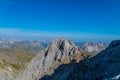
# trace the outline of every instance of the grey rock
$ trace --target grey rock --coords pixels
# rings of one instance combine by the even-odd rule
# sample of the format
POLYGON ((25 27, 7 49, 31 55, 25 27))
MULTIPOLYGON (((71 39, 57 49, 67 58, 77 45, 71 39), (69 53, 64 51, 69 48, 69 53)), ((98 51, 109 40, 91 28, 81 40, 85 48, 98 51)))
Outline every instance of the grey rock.
MULTIPOLYGON (((59 38, 55 40, 53 40, 53 41, 47 48, 39 53, 28 65, 28 66, 22 74, 20 78, 16 78, 19 80, 37 80, 45 75, 51 75, 58 66, 62 64, 66 64, 70 63, 71 60, 75 60, 78 61, 82 60, 86 58, 86 55, 77 47, 75 45, 72 41, 68 41, 63 38, 59 38)), ((64 76, 66 75, 65 73, 64 76)))

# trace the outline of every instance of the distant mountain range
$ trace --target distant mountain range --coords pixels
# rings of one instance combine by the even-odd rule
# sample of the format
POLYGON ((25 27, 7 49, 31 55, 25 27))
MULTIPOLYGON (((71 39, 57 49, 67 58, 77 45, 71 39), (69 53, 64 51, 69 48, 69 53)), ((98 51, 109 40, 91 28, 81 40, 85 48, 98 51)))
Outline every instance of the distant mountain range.
POLYGON ((45 48, 46 48, 49 43, 49 41, 45 41, 43 40, 39 41, 35 40, 35 41, 28 40, 24 41, 26 40, 17 41, 13 39, 8 40, 6 39, 0 39, 0 48, 22 48, 30 50, 41 50, 45 48))
POLYGON ((96 43, 88 42, 90 43, 86 43, 81 47, 84 52, 93 53, 97 53, 105 49, 107 47, 102 43, 96 43))
MULTIPOLYGON (((35 41, 29 40, 25 40, 17 41, 13 39, 8 39, 10 40, 6 39, 0 39, 0 48, 22 48, 30 50, 41 50, 47 47, 50 42, 51 41, 39 40, 41 41, 37 40, 33 40, 35 41)), ((100 42, 102 43, 98 42, 75 42, 75 44, 81 48, 84 52, 93 53, 97 53, 105 49, 108 45, 109 44, 105 43, 100 42)))
POLYGON ((109 45, 109 43, 101 42, 75 42, 76 45, 81 48, 82 51, 87 53, 90 54, 94 54, 94 55, 102 51, 108 47, 109 45))

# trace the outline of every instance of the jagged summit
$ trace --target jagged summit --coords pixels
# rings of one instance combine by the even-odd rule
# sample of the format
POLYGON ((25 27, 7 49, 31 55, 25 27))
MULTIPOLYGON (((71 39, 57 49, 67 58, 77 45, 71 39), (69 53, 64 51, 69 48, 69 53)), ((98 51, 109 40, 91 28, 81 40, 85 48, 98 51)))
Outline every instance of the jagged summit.
MULTIPOLYGON (((68 58, 72 57, 72 56, 77 54, 78 56, 78 54, 81 55, 82 53, 82 51, 77 47, 75 45, 72 41, 65 40, 64 38, 58 38, 54 40, 53 41, 47 48, 46 53, 47 54, 54 54, 55 52, 56 57, 55 55, 56 59, 57 60, 61 60, 61 61, 68 58)), ((75 56, 74 59, 76 58, 75 56)), ((52 57, 52 56, 51 55, 51 57, 52 57)), ((53 55, 53 57, 54 57, 54 56, 53 55)))
POLYGON ((58 38, 52 41, 54 42, 51 43, 58 44, 59 44, 63 42, 64 43, 68 45, 72 45, 75 46, 75 45, 72 41, 68 40, 67 40, 63 37, 59 37, 61 38, 58 38))
POLYGON ((70 62, 71 60, 75 60, 77 61, 82 60, 86 58, 86 55, 82 53, 82 51, 77 47, 75 45, 72 41, 65 40, 64 38, 60 38, 53 40, 52 43, 50 43, 48 47, 40 53, 30 62, 28 66, 23 73, 20 79, 18 80, 33 80, 38 79, 43 76, 47 74, 49 74, 53 73, 54 69, 58 67, 58 66, 62 64, 66 64, 70 62))

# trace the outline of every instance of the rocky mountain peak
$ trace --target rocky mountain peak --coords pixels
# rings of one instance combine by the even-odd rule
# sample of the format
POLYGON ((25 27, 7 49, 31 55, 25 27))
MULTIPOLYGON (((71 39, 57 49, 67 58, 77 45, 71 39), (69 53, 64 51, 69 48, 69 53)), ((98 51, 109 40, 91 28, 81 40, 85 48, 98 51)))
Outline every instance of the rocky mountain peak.
POLYGON ((64 46, 68 47, 71 46, 75 46, 75 44, 71 41, 66 40, 62 37, 61 37, 59 38, 58 38, 54 40, 53 41, 51 44, 54 44, 58 46, 63 46, 64 48, 64 46))
POLYGON ((76 59, 77 60, 76 58, 79 57, 79 55, 81 56, 81 55, 84 55, 80 49, 80 48, 77 47, 72 41, 65 40, 64 38, 58 38, 58 39, 53 40, 53 42, 47 47, 46 54, 49 54, 48 56, 50 57, 49 55, 52 54, 52 56, 51 57, 56 57, 56 59, 55 59, 56 61, 64 61, 65 60, 71 58, 71 59, 76 59), (53 54, 55 55, 53 56, 53 54), (77 55, 77 57, 75 55, 77 55), (74 58, 73 55, 74 55, 74 58))
POLYGON ((82 60, 86 58, 86 55, 83 53, 82 52, 78 47, 76 47, 72 41, 65 40, 64 38, 60 38, 53 40, 53 42, 49 44, 49 46, 44 50, 37 55, 28 65, 28 66, 23 73, 21 77, 22 79, 20 80, 34 80, 38 78, 38 79, 43 76, 47 74, 49 74, 53 73, 54 69, 58 67, 59 65, 64 64, 70 63, 71 60, 75 60, 77 61, 82 60))

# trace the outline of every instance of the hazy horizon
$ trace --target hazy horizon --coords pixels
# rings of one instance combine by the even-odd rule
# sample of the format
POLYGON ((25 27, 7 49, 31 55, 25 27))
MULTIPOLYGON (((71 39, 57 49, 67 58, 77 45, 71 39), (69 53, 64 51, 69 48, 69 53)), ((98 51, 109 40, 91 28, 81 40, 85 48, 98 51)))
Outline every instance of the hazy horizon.
POLYGON ((63 36, 64 38, 80 41, 78 40, 93 41, 108 41, 115 40, 120 38, 120 12, 120 4, 119 6, 120 1, 118 0, 56 0, 28 0, 0 0, 0 38, 9 38, 7 39, 13 38, 17 39, 34 40, 46 39, 47 40, 52 39, 63 36))

